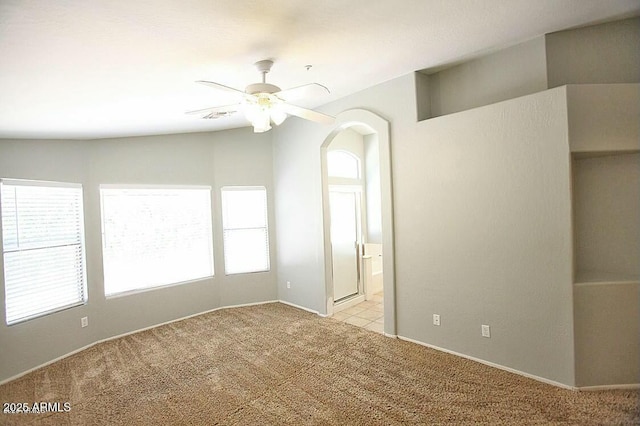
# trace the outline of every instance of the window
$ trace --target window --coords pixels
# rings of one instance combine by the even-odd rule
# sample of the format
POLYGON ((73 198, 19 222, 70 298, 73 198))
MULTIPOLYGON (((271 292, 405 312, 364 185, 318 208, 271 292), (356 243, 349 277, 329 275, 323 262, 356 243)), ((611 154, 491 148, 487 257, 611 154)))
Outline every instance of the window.
POLYGON ((341 150, 327 151, 327 156, 328 176, 334 177, 358 179, 360 177, 359 164, 359 159, 354 155, 349 152, 341 150))
POLYGON ((223 187, 222 192, 222 204, 224 239, 225 267, 226 274, 233 274, 268 271, 270 267, 269 262, 269 248, 266 189, 262 187, 223 187))
POLYGON ((195 280, 213 276, 214 271, 213 260, 210 187, 137 187, 102 185, 100 189, 101 197, 104 278, 105 294, 110 295, 195 280))
POLYGON ((0 198, 2 222, 2 235, 4 270, 6 321, 9 325, 81 304, 87 300, 85 264, 82 185, 3 179, 0 182, 0 198))

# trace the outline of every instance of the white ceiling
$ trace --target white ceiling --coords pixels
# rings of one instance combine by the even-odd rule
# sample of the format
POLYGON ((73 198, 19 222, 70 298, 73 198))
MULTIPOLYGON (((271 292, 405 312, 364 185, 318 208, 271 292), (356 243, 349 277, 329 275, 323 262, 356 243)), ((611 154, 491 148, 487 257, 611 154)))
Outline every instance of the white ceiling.
POLYGON ((330 87, 332 95, 299 106, 315 107, 371 86, 417 70, 434 67, 498 47, 510 45, 553 31, 639 14, 639 0, 203 0, 0 0, 0 138, 69 138, 80 139, 217 130, 248 125, 240 116, 207 121, 183 114, 187 111, 226 103, 230 100, 214 89, 192 83, 199 79, 210 80, 241 89, 260 78, 252 63, 269 57, 276 62, 267 80, 284 89, 315 81, 330 87))

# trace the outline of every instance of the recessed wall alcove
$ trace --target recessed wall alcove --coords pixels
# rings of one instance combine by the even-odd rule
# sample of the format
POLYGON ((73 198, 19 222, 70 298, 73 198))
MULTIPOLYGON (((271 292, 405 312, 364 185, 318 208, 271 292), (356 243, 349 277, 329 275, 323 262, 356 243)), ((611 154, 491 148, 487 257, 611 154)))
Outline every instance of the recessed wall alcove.
POLYGON ((637 361, 640 357, 640 241, 640 155, 638 123, 640 92, 637 84, 620 84, 616 85, 568 85, 569 140, 571 149, 574 272, 574 313, 576 385, 585 387, 635 383, 640 373, 640 366, 637 361), (593 102, 587 109, 585 101, 593 102))

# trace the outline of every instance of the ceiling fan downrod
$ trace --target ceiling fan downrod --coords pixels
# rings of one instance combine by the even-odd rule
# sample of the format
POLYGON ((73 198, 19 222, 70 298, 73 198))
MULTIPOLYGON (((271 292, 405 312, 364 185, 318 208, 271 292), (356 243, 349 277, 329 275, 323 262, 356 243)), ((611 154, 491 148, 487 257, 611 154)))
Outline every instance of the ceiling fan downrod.
POLYGON ((262 75, 262 82, 248 85, 245 90, 246 93, 253 95, 262 93, 271 94, 281 91, 280 87, 267 83, 266 82, 266 75, 270 70, 273 64, 273 60, 261 60, 254 64, 257 69, 262 75))
POLYGON ((273 64, 273 60, 263 60, 256 62, 254 65, 257 69, 262 75, 262 84, 266 83, 266 74, 271 71, 270 70, 273 64))

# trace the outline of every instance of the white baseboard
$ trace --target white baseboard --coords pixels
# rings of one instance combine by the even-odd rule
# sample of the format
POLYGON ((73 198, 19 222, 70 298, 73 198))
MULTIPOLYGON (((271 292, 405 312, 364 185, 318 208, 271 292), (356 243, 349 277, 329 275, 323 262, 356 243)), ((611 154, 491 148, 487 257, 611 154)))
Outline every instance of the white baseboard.
POLYGON ((322 314, 315 310, 302 306, 301 306, 287 301, 281 300, 276 301, 292 307, 306 311, 317 315, 323 317, 327 317, 330 316, 326 314, 322 314))
POLYGON ((220 310, 225 309, 253 306, 280 302, 277 300, 272 300, 270 301, 265 301, 234 305, 224 306, 193 314, 145 327, 95 341, 89 344, 53 359, 37 366, 29 369, 16 375, 0 381, 0 385, 10 382, 34 371, 47 366, 70 356, 76 354, 92 347, 98 344, 130 335, 165 325, 191 318, 220 310))
POLYGON ((535 380, 551 385, 562 388, 575 391, 579 389, 578 388, 538 376, 498 364, 492 362, 477 358, 440 347, 402 336, 398 336, 399 339, 411 342, 423 346, 436 350, 457 356, 477 362, 486 365, 535 380))
MULTIPOLYGON (((47 366, 61 360, 65 358, 83 351, 92 347, 100 342, 101 341, 94 342, 82 347, 60 356, 53 359, 37 366, 24 371, 18 374, 8 378, 0 381, 0 385, 3 385, 26 375, 34 371, 47 366)), ((106 341, 107 339, 101 340, 106 341)))

